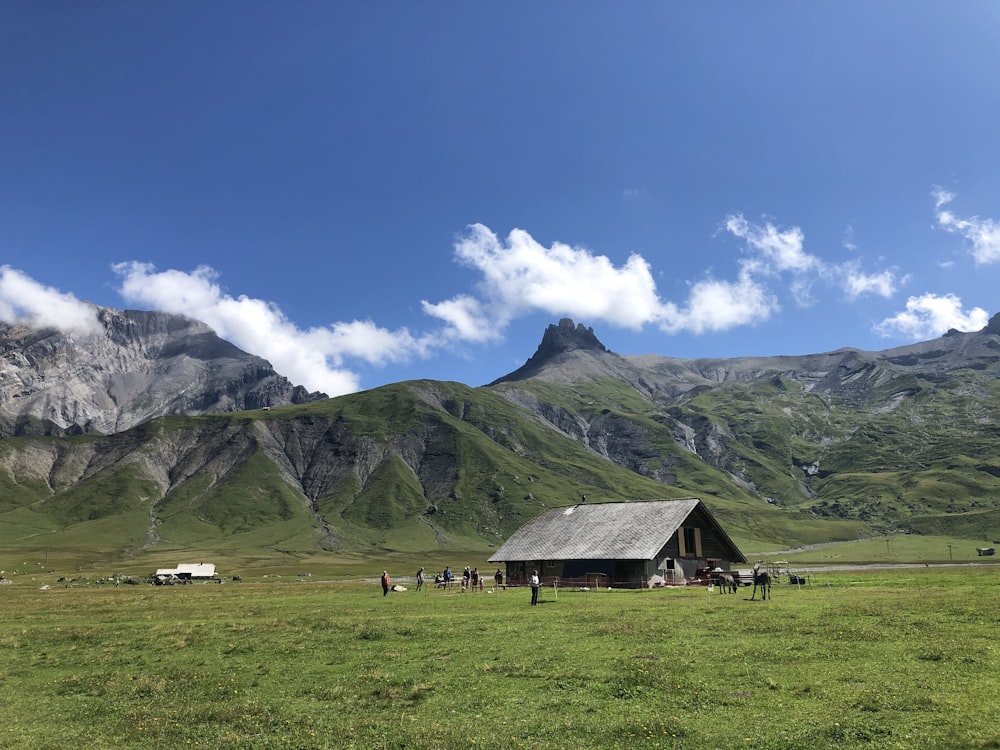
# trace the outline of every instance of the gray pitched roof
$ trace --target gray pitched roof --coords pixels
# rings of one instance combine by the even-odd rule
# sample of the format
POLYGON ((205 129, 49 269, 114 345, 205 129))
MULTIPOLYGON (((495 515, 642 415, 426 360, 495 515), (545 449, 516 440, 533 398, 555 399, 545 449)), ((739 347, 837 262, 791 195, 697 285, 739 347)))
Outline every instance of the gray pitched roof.
POLYGON ((584 504, 551 509, 521 527, 489 558, 489 563, 524 560, 570 560, 591 559, 652 560, 701 501, 695 497, 690 499, 584 504))

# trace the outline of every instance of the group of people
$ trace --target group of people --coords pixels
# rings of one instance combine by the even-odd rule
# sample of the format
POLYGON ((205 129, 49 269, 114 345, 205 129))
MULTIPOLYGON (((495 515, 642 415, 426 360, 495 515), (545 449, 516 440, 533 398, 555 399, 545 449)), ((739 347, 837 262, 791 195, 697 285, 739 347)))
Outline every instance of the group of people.
MULTIPOLYGON (((485 590, 485 582, 488 577, 484 574, 480 574, 477 567, 466 566, 463 571, 460 583, 462 592, 469 590, 473 591, 477 590, 481 591, 485 590)), ((440 576, 435 576, 435 583, 444 588, 450 588, 453 581, 453 574, 448 566, 440 576)), ((498 590, 503 586, 503 572, 498 568, 494 576, 495 585, 498 590)))
POLYGON ((477 589, 481 591, 484 590, 485 576, 480 576, 477 568, 471 568, 467 565, 464 569, 461 582, 461 589, 463 593, 470 589, 474 591, 477 589))
MULTIPOLYGON (((478 569, 466 566, 463 572, 461 587, 463 593, 469 589, 474 590, 478 587, 481 592, 484 588, 486 577, 479 574, 478 569)), ((453 573, 447 565, 443 572, 435 575, 434 583, 436 587, 450 588, 453 580, 453 573)), ((537 570, 533 570, 529 580, 531 591, 531 606, 537 605, 540 586, 540 579, 537 570)), ((391 587, 390 575, 384 570, 381 577, 383 596, 387 595, 391 587)), ((421 591, 425 581, 424 568, 422 567, 416 572, 416 590, 421 591)), ((494 575, 495 584, 497 591, 503 587, 503 574, 499 567, 494 575)))
MULTIPOLYGON (((484 590, 485 586, 486 576, 479 573, 478 568, 471 568, 466 565, 461 580, 461 589, 463 593, 468 590, 484 590)), ((448 565, 442 573, 435 574, 434 579, 435 586, 447 589, 451 587, 455 576, 448 565)), ((422 566, 416 573, 416 591, 422 591, 425 581, 425 570, 422 566)), ((391 585, 389 574, 384 570, 382 574, 381 581, 384 597, 390 591, 391 585)), ((499 567, 494 575, 495 586, 499 591, 503 586, 504 575, 499 567)))

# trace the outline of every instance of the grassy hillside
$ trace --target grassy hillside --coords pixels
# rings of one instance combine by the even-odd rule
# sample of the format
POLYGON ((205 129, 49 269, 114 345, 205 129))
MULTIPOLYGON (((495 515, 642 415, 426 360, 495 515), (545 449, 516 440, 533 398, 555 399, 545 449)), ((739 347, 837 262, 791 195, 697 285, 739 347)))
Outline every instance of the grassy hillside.
POLYGON ((986 370, 958 370, 926 378, 871 368, 847 374, 847 384, 831 380, 824 391, 789 375, 777 374, 698 387, 681 398, 659 397, 656 387, 615 377, 582 376, 569 387, 539 378, 499 384, 498 391, 618 464, 696 494, 717 496, 719 512, 739 537, 768 537, 790 542, 894 533, 949 534, 986 539, 1000 538, 1000 459, 1000 382, 986 370), (762 504, 785 511, 777 516, 761 513, 762 504))
POLYGON ((206 554, 249 553, 304 556, 319 549, 331 554, 391 555, 443 550, 487 550, 500 544, 510 532, 548 507, 573 503, 586 496, 591 502, 699 496, 733 524, 734 532, 772 515, 775 542, 813 538, 793 533, 776 511, 741 491, 724 496, 725 478, 714 468, 694 462, 690 473, 699 483, 665 484, 608 460, 490 390, 426 381, 390 386, 337 399, 259 412, 159 420, 111 438, 18 438, 5 441, 0 480, 9 491, 0 518, 0 547, 34 549, 62 547, 128 556, 147 556, 159 550, 202 550, 206 554), (76 466, 77 479, 53 488, 23 468, 30 456, 44 455, 49 464, 35 467, 34 475, 57 473, 57 464, 76 466))
POLYGON ((544 509, 587 499, 592 502, 697 496, 703 498, 736 541, 756 547, 785 548, 904 532, 981 540, 1000 538, 999 384, 979 371, 958 371, 945 378, 876 375, 864 388, 818 391, 785 374, 701 386, 678 398, 665 398, 647 383, 609 376, 584 377, 568 385, 537 379, 480 388, 435 381, 412 381, 309 404, 233 414, 158 419, 109 437, 9 438, 0 443, 0 548, 38 550, 56 547, 124 556, 157 556, 161 551, 306 559, 317 553, 348 560, 379 555, 406 559, 453 550, 487 552, 544 509))

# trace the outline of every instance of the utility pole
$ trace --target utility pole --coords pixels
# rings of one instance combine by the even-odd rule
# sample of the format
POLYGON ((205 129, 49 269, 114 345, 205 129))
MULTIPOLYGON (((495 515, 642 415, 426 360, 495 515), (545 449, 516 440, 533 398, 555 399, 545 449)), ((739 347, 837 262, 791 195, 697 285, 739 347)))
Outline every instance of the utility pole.
POLYGON ((953 559, 952 553, 952 549, 953 545, 952 544, 948 544, 949 552, 949 560, 952 561, 953 559))

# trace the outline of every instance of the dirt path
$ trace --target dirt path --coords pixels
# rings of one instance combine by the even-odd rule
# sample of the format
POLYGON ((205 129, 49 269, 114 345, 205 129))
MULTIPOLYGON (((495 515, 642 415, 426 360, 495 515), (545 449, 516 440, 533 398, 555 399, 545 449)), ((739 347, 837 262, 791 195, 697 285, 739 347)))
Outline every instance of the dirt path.
POLYGON ((794 568, 794 572, 813 572, 836 571, 863 570, 894 569, 927 568, 972 567, 994 567, 1000 565, 1000 562, 981 563, 977 562, 964 562, 960 563, 868 563, 821 565, 802 564, 788 567, 794 568))

